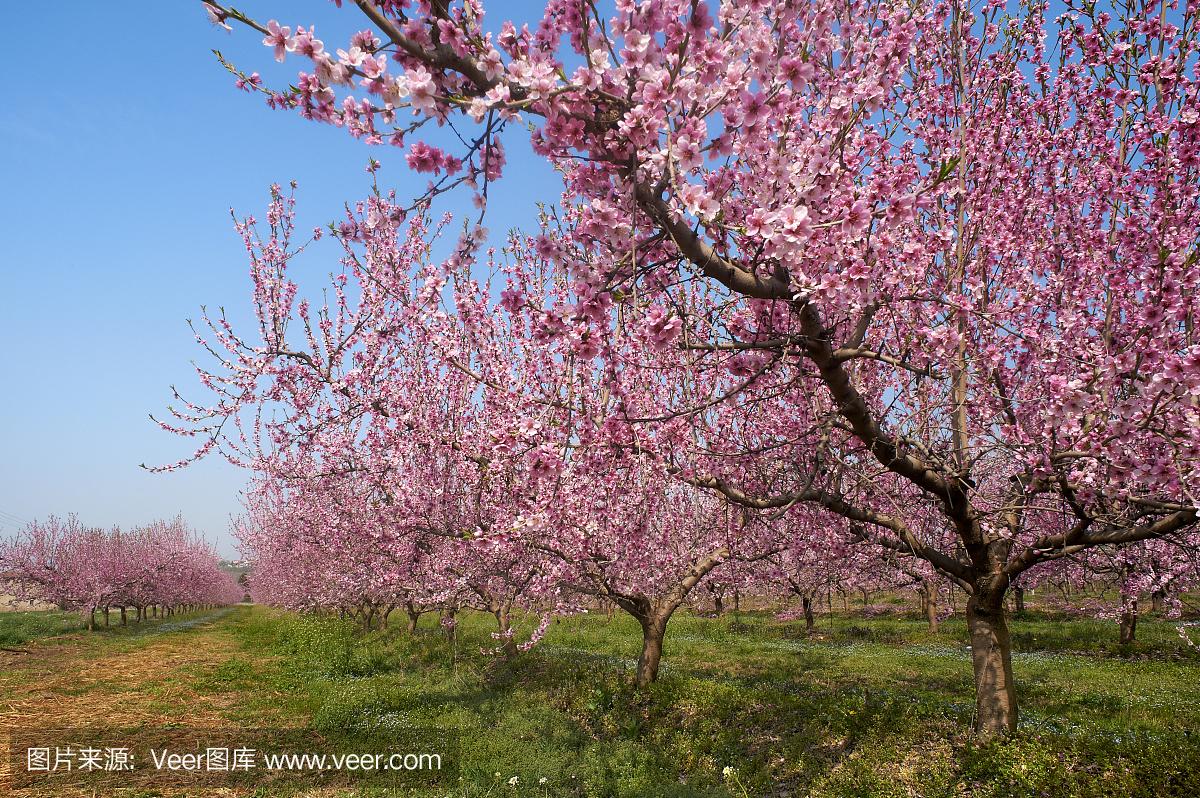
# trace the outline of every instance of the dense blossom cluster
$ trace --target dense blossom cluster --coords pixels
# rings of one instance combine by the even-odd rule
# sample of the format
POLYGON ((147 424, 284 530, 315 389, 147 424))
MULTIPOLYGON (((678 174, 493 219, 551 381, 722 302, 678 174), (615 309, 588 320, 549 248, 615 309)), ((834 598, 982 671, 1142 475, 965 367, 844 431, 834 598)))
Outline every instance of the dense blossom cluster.
POLYGON ((194 534, 180 518, 156 522, 129 530, 87 527, 74 516, 63 519, 53 517, 27 525, 16 539, 0 545, 0 574, 21 599, 53 603, 60 608, 86 612, 92 625, 97 610, 103 611, 107 621, 110 608, 119 608, 124 622, 127 608, 136 609, 139 621, 149 609, 171 613, 182 607, 231 604, 240 601, 244 594, 234 578, 220 567, 220 561, 210 545, 194 534))
POLYGON ((1017 717, 1004 604, 1010 587, 1061 561, 1157 539, 1177 546, 1196 525, 1200 464, 1200 343, 1193 328, 1200 300, 1200 115, 1196 9, 1176 3, 1070 4, 984 2, 619 0, 607 20, 590 0, 549 0, 535 26, 487 22, 481 0, 357 2, 369 26, 340 49, 318 40, 313 26, 264 25, 215 1, 204 4, 214 22, 255 27, 276 59, 302 64, 292 88, 278 92, 229 63, 244 88, 370 143, 404 146, 409 168, 435 176, 418 198, 377 191, 332 228, 344 251, 328 307, 310 308, 286 273, 293 243, 290 201, 276 191, 266 232, 244 222, 262 334, 245 340, 217 318, 203 341, 222 361, 205 379, 219 401, 177 408, 176 429, 264 474, 272 505, 321 543, 364 534, 341 513, 345 494, 383 519, 372 525, 398 560, 444 564, 498 550, 529 569, 528 606, 569 607, 581 591, 604 594, 640 618, 651 642, 683 595, 723 563, 761 564, 785 575, 816 552, 872 552, 877 573, 903 557, 933 604, 935 575, 967 593, 980 731, 1012 729, 1017 717), (515 236, 501 252, 483 252, 484 230, 468 228, 447 260, 433 261, 429 202, 461 186, 485 209, 489 183, 503 177, 505 128, 531 132, 533 149, 563 174, 563 196, 529 236, 515 236), (454 124, 463 146, 453 153, 416 138, 429 126, 454 124), (281 407, 268 421, 255 409, 281 407))

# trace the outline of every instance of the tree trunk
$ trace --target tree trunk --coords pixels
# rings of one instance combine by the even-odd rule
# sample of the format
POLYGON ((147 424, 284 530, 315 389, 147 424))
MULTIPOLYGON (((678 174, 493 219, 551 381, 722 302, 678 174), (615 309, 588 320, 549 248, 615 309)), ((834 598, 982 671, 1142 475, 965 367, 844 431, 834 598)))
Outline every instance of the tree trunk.
POLYGON ((721 616, 724 612, 724 607, 723 596, 719 592, 714 594, 714 615, 721 616))
POLYGON ((733 592, 733 610, 736 614, 740 612, 740 591, 735 588, 733 592))
POLYGON ((803 611, 805 619, 806 628, 806 632, 811 633, 815 627, 815 618, 813 610, 813 605, 812 598, 808 596, 803 596, 802 601, 803 611))
POLYGON ((1003 596, 993 597, 992 601, 980 602, 975 595, 968 597, 967 619, 971 640, 971 649, 976 695, 976 710, 975 731, 988 736, 1009 732, 1015 729, 1018 716, 1017 703, 1011 661, 1011 641, 1003 609, 1003 596))
POLYGON ((1135 641, 1138 616, 1138 600, 1135 598, 1126 606, 1121 615, 1120 622, 1119 642, 1122 644, 1130 644, 1135 641))
POLYGON ((657 679, 661 658, 666 626, 669 614, 652 613, 647 616, 639 619, 643 630, 643 648, 637 665, 636 678, 636 687, 644 688, 657 679))
POLYGON ((1018 585, 1019 586, 1014 586, 1013 591, 1015 603, 1016 612, 1025 612, 1026 608, 1025 601, 1025 592, 1024 588, 1018 585))
POLYGON ((92 608, 89 613, 87 624, 87 631, 95 631, 96 627, 95 612, 95 608, 92 608))
POLYGON ((127 626, 127 617, 126 608, 123 604, 120 608, 121 626, 127 626))
POLYGON ((512 635, 510 610, 508 606, 493 605, 493 614, 496 619, 501 642, 501 647, 504 658, 510 658, 516 655, 517 647, 512 635))
POLYGON ((104 624, 106 627, 110 626, 110 608, 106 606, 103 609, 104 624))
POLYGON ((938 608, 937 599, 938 593, 936 585, 927 583, 922 587, 925 613, 929 631, 935 634, 939 631, 938 608))
POLYGON ((405 604, 406 613, 408 618, 407 626, 407 630, 410 635, 415 633, 417 630, 420 613, 411 602, 405 604))
POLYGON ((1164 603, 1166 596, 1165 591, 1159 590, 1155 590, 1151 595, 1152 604, 1151 611, 1155 614, 1161 614, 1163 611, 1164 603))

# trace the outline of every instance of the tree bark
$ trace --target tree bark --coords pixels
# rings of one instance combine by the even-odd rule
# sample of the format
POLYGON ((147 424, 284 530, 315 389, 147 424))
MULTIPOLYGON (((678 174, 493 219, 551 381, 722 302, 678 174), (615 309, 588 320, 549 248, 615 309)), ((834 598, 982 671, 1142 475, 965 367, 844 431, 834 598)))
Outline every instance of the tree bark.
POLYGON ((421 614, 411 602, 405 604, 406 613, 408 617, 407 630, 409 634, 414 634, 417 629, 419 618, 421 614))
POLYGON ((1011 641, 1003 608, 1003 594, 981 602, 976 594, 968 597, 967 618, 970 635, 976 697, 975 731, 988 736, 1013 731, 1017 725, 1018 711, 1011 661, 1011 641))
POLYGON ((127 626, 127 615, 126 608, 123 604, 120 609, 121 626, 127 626))
POLYGON ((95 608, 92 608, 89 613, 87 624, 87 631, 95 631, 96 627, 95 608))
POLYGON ((923 594, 923 602, 925 610, 925 614, 928 625, 929 631, 936 634, 939 630, 938 610, 937 599, 938 593, 936 585, 926 582, 921 589, 923 594))
POLYGON ((504 658, 508 659, 516 655, 517 647, 511 632, 511 614, 509 606, 493 605, 493 614, 496 620, 502 643, 501 647, 504 658))
POLYGON ((811 633, 815 627, 815 616, 813 610, 813 605, 812 598, 805 595, 802 599, 802 603, 806 627, 806 632, 811 633))
POLYGON ((1151 611, 1155 614, 1161 614, 1163 611, 1163 607, 1166 596, 1165 591, 1159 590, 1155 590, 1151 595, 1152 604, 1151 611))
POLYGON ((1138 617, 1138 602, 1136 598, 1129 602, 1121 614, 1120 623, 1119 642, 1122 644, 1130 644, 1134 642, 1136 638, 1136 629, 1138 617))
POLYGON ((106 606, 103 609, 104 624, 106 627, 110 626, 110 608, 106 606))
POLYGON ((637 665, 636 678, 636 687, 644 688, 657 679, 661 658, 666 626, 671 614, 652 613, 639 619, 643 630, 643 648, 637 665))
POLYGON ((1025 599, 1025 589, 1018 585, 1013 587, 1013 590, 1016 612, 1023 612, 1026 610, 1025 599))

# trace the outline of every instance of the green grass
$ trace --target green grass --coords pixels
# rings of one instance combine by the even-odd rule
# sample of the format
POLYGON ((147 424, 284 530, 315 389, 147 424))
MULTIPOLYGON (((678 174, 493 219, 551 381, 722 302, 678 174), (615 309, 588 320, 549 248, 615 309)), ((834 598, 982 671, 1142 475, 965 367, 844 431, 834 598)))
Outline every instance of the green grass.
POLYGON ((7 612, 0 613, 0 646, 15 647, 32 640, 55 636, 83 629, 85 624, 79 613, 51 610, 45 611, 7 612))
POLYGON ((239 611, 221 623, 239 638, 246 653, 197 679, 198 690, 238 693, 240 723, 292 722, 330 733, 431 727, 458 729, 462 736, 460 795, 674 796, 783 795, 840 796, 1200 796, 1200 694, 1200 661, 1185 652, 1170 623, 1147 621, 1138 627, 1143 641, 1132 647, 1115 646, 1116 625, 1031 616, 1013 622, 1022 725, 1014 737, 978 745, 967 732, 974 706, 963 625, 952 621, 934 636, 916 618, 836 616, 808 638, 800 627, 749 612, 717 619, 679 615, 669 627, 661 679, 646 692, 630 685, 640 639, 635 622, 623 616, 584 615, 555 622, 543 643, 507 664, 478 653, 491 645, 489 616, 463 614, 456 652, 427 617, 415 637, 399 630, 362 634, 336 619, 298 616, 257 608, 239 611))
MULTIPOLYGON (((86 632, 86 616, 80 613, 55 610, 43 611, 24 611, 0 613, 0 646, 17 647, 32 641, 78 632, 86 632)), ((178 613, 170 617, 148 618, 142 622, 137 622, 133 611, 129 611, 126 625, 121 627, 119 611, 112 611, 110 618, 110 626, 103 626, 102 613, 96 612, 97 624, 96 631, 85 634, 98 638, 139 638, 145 635, 184 630, 195 624, 220 615, 223 610, 197 610, 186 613, 178 613)))

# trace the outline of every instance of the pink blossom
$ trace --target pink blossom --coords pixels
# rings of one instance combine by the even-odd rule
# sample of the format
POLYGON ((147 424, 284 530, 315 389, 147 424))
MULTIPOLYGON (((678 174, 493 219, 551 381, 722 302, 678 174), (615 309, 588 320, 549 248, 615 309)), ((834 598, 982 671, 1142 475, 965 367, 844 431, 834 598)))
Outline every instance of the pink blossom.
POLYGON ((268 33, 263 40, 263 44, 273 48, 275 60, 283 63, 287 51, 293 48, 294 42, 289 27, 281 27, 276 20, 270 20, 267 25, 268 33))

